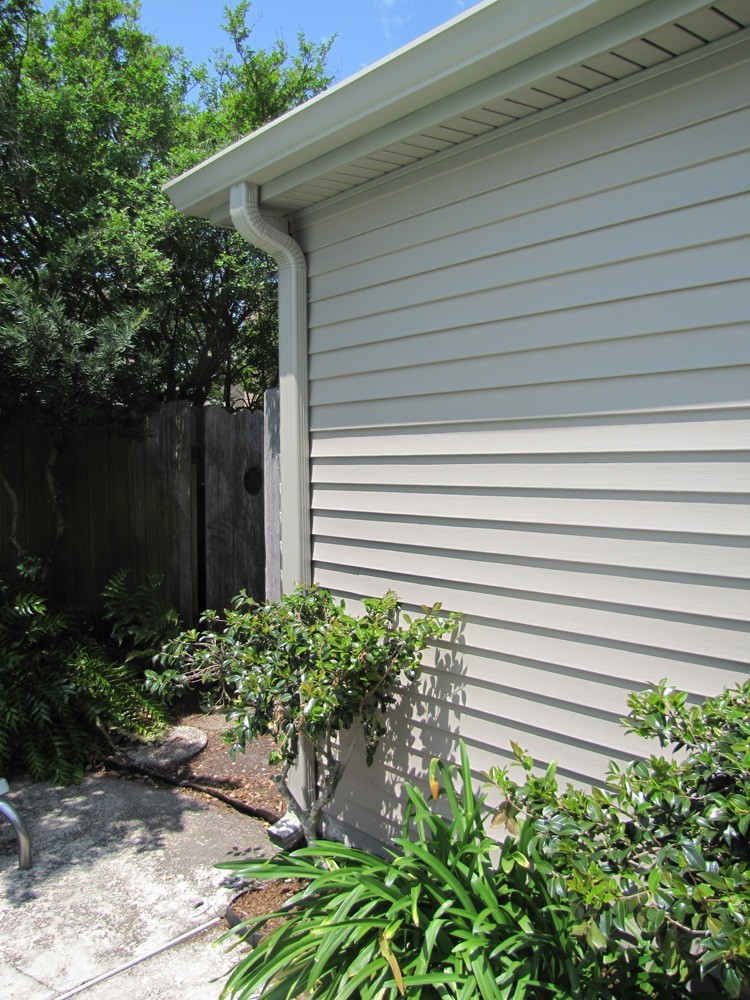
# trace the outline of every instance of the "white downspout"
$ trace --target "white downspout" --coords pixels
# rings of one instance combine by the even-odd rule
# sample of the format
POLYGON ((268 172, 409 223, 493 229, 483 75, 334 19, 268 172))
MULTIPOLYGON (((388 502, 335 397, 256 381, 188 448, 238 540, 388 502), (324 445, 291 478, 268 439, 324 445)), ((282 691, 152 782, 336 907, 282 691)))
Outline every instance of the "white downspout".
MULTIPOLYGON (((309 451, 307 338, 307 266, 304 253, 292 237, 271 225, 260 212, 258 186, 247 181, 232 185, 230 193, 230 214, 235 229, 247 242, 269 254, 278 264, 279 375, 281 511, 282 537, 282 591, 288 593, 297 585, 311 582, 309 451)), ((308 808, 316 794, 314 759, 300 743, 300 754, 291 788, 308 808)))
POLYGON ((307 344, 307 265, 303 252, 293 238, 272 226, 261 214, 258 202, 259 190, 257 185, 243 182, 232 186, 230 194, 230 212, 234 228, 247 242, 269 254, 278 264, 278 300, 280 403, 280 450, 281 504, 283 535, 282 568, 283 591, 289 593, 297 584, 311 584, 309 453, 307 344))

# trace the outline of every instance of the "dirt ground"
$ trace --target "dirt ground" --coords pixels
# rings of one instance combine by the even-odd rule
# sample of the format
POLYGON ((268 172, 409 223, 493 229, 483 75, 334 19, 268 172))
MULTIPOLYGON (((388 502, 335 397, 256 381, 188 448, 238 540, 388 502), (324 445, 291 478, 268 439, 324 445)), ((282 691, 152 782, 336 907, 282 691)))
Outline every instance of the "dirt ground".
POLYGON ((174 724, 178 726, 192 726, 205 732, 208 738, 206 746, 200 753, 178 769, 177 777, 214 788, 248 805, 265 809, 281 817, 285 811, 285 806, 272 780, 276 768, 268 764, 268 756, 273 746, 271 737, 261 737, 248 746, 245 752, 236 754, 234 761, 230 757, 228 745, 221 740, 221 733, 227 729, 227 722, 221 714, 205 714, 187 708, 176 717, 174 724))
MULTIPOLYGON (((227 745, 220 736, 229 727, 222 713, 202 713, 195 704, 187 703, 174 709, 170 723, 175 727, 191 727, 204 733, 207 741, 204 749, 186 762, 173 764, 149 761, 147 770, 156 777, 163 774, 174 781, 192 783, 212 789, 248 806, 261 809, 280 817, 285 813, 285 806, 272 780, 276 769, 267 762, 273 743, 270 737, 259 738, 249 745, 244 753, 237 753, 233 761, 227 745)), ((184 788, 188 793, 200 795, 200 791, 184 788)))

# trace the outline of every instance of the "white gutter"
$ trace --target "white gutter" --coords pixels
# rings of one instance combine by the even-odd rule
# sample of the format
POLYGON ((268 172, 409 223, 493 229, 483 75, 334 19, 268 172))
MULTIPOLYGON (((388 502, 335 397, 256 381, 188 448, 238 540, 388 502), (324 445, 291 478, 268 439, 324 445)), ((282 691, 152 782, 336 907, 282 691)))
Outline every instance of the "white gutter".
MULTIPOLYGON (((311 582, 309 452, 307 345, 307 266, 304 253, 294 239, 269 223, 259 209, 259 190, 257 185, 245 181, 232 185, 230 193, 230 215, 235 229, 247 242, 269 254, 278 264, 279 389, 282 568, 282 590, 287 594, 297 585, 311 582)), ((294 778, 290 785, 308 808, 315 796, 315 763, 304 744, 300 741, 300 752, 294 778)))

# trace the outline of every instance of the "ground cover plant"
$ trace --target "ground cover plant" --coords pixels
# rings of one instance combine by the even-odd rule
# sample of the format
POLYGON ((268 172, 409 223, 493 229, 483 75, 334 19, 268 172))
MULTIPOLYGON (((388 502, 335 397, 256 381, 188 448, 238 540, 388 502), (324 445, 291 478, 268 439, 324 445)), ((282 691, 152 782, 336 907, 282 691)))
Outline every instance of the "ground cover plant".
MULTIPOLYGON (((585 791, 558 787, 554 763, 541 775, 521 747, 514 746, 521 782, 513 780, 510 768, 494 769, 487 778, 502 795, 501 807, 491 809, 472 791, 471 772, 463 743, 460 770, 434 760, 427 778, 433 794, 448 804, 448 818, 415 787, 408 785, 404 830, 385 859, 327 841, 270 860, 222 865, 252 879, 306 877, 309 885, 272 916, 284 921, 238 962, 225 987, 226 998, 314 998, 481 997, 486 1000, 622 1000, 707 996, 743 997, 750 988, 748 829, 750 820, 750 688, 750 681, 700 705, 689 706, 685 695, 664 683, 630 697, 629 729, 676 751, 668 758, 652 754, 621 769, 612 764, 606 786, 585 791), (506 835, 499 846, 487 836, 491 824, 506 835)), ((248 926, 262 929, 267 918, 261 916, 248 926)))
POLYGON ((397 689, 417 679, 422 654, 429 641, 452 632, 457 627, 457 615, 442 615, 438 604, 414 618, 401 612, 396 595, 390 591, 381 598, 364 599, 364 614, 352 615, 321 586, 300 587, 274 603, 258 604, 242 592, 222 616, 210 610, 200 619, 204 628, 185 631, 165 646, 157 659, 163 670, 148 672, 150 689, 163 695, 197 683, 225 706, 231 727, 226 739, 233 752, 242 751, 256 736, 271 735, 276 743, 269 762, 282 764, 276 782, 288 807, 299 820, 308 843, 316 840, 320 815, 332 799, 348 761, 336 737, 357 725, 364 734, 367 763, 371 763, 384 729, 384 715, 395 700, 397 689), (318 758, 321 773, 320 794, 308 808, 289 789, 288 776, 304 745, 318 758))
MULTIPOLYGON (((19 581, 0 580, 0 774, 24 770, 37 780, 48 779, 60 785, 80 781, 90 755, 112 747, 112 741, 119 736, 146 738, 158 731, 166 722, 164 706, 158 698, 145 692, 143 668, 128 660, 127 654, 103 638, 112 628, 117 633, 133 623, 128 613, 123 621, 117 601, 110 595, 107 616, 97 627, 74 612, 54 609, 38 590, 33 567, 19 581)), ((150 634, 144 617, 140 629, 150 634)))

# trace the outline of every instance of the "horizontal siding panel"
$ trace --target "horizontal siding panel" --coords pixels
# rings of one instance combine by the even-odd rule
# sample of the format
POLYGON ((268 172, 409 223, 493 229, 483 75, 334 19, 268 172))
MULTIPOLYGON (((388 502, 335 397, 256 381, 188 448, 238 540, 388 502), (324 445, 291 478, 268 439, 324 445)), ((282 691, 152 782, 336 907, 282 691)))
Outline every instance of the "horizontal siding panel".
POLYGON ((750 668, 750 336, 750 106, 745 84, 750 47, 744 42, 552 115, 481 137, 300 214, 293 223, 309 259, 313 577, 356 608, 361 597, 395 589, 408 612, 436 601, 465 615, 457 636, 427 651, 419 686, 400 697, 373 770, 355 754, 336 801, 336 816, 370 832, 396 832, 404 774, 423 777, 431 755, 455 756, 458 735, 467 740, 475 768, 509 761, 511 739, 528 748, 542 766, 557 758, 562 776, 580 781, 602 776, 611 757, 622 762, 645 750, 618 725, 629 691, 665 677, 698 698, 745 679, 750 668))
MULTIPOLYGON (((589 307, 593 303, 618 302, 623 317, 634 300, 677 290, 745 280, 750 276, 750 239, 741 239, 727 243, 687 249, 644 260, 633 260, 603 266, 594 273, 576 273, 545 276, 536 281, 475 291, 468 298, 444 285, 441 300, 425 300, 403 309, 390 310, 387 296, 381 296, 380 311, 343 322, 329 324, 318 332, 312 331, 311 350, 327 350, 336 346, 344 337, 350 346, 401 336, 411 336, 443 329, 459 329, 469 315, 473 325, 589 307)), ((310 320, 312 328, 319 323, 315 303, 310 304, 310 320)), ((686 315, 682 321, 690 327, 690 319, 686 315)), ((714 321, 720 325, 723 319, 719 314, 714 321)))
POLYGON ((418 549, 413 545, 408 549, 316 539, 315 559, 327 564, 348 567, 365 567, 388 576, 432 576, 451 584, 502 591, 503 600, 548 599, 580 604, 585 603, 642 610, 646 613, 664 612, 720 619, 732 623, 750 623, 750 605, 747 588, 736 580, 688 575, 676 578, 671 574, 604 567, 594 564, 555 564, 549 560, 515 559, 497 556, 480 556, 458 550, 448 550, 439 554, 418 549))
POLYGON ((372 342, 347 347, 346 332, 357 328, 344 325, 313 333, 311 339, 310 377, 314 382, 319 378, 375 371, 439 361, 602 341, 607 338, 633 338, 694 329, 709 330, 750 321, 750 281, 735 282, 729 295, 725 285, 719 283, 628 300, 624 309, 622 300, 584 305, 576 309, 502 318, 498 316, 475 323, 474 309, 464 311, 464 324, 459 338, 454 329, 442 326, 447 316, 441 316, 438 326, 427 332, 403 331, 396 339, 396 329, 383 327, 381 337, 372 342))
MULTIPOLYGON (((513 725, 516 721, 532 719, 535 728, 572 741, 585 733, 584 742, 600 746, 613 747, 618 745, 621 736, 620 715, 626 711, 624 694, 609 699, 613 709, 605 713, 593 708, 589 701, 585 702, 585 723, 582 719, 581 705, 569 704, 528 691, 523 696, 501 687, 477 683, 474 677, 470 679, 456 676, 453 700, 441 706, 442 721, 449 731, 455 732, 470 719, 477 726, 482 722, 493 727, 513 725), (487 712, 491 703, 492 715, 487 712)), ((429 723, 436 706, 430 701, 416 698, 413 703, 410 718, 411 723, 429 723)))
POLYGON ((349 431, 356 427, 430 424, 497 419, 520 419, 677 409, 743 405, 747 400, 747 387, 750 382, 750 367, 739 368, 718 368, 712 371, 685 372, 604 379, 538 386, 525 386, 436 395, 403 397, 395 400, 380 400, 312 407, 310 414, 312 431, 339 428, 349 431))
MULTIPOLYGON (((639 257, 596 264, 591 260, 586 268, 575 269, 564 257, 557 257, 557 269, 539 272, 532 268, 520 268, 514 271, 512 262, 489 261, 457 275, 436 275, 425 280, 421 291, 411 287, 408 295, 402 296, 397 282, 384 296, 382 288, 374 297, 367 292, 344 301, 330 300, 310 303, 310 327, 331 326, 356 321, 360 335, 378 323, 396 322, 403 333, 419 332, 423 311, 444 310, 450 316, 453 309, 481 308, 483 296, 493 302, 497 318, 576 307, 589 302, 632 298, 696 285, 745 279, 750 276, 750 237, 668 251, 651 257, 644 246, 639 257)), ((747 220, 740 216, 740 229, 747 230, 747 220)), ((435 329, 449 325, 444 320, 435 329)))
MULTIPOLYGON (((633 680, 612 677, 604 673, 598 675, 561 669, 556 665, 538 661, 526 662, 506 657, 501 652, 493 655, 467 647, 462 636, 462 645, 453 652, 454 660, 449 660, 447 668, 434 664, 436 650, 428 649, 424 656, 422 673, 436 688, 454 683, 458 690, 472 691, 472 697, 461 698, 460 705, 486 711, 488 699, 504 699, 508 697, 536 702, 552 713, 562 707, 566 713, 579 711, 582 704, 610 723, 618 723, 620 717, 627 713, 627 697, 631 690, 644 686, 633 680), (471 673, 461 674, 462 661, 467 655, 471 655, 471 673)), ((617 743, 617 734, 610 732, 608 742, 617 743)), ((540 724, 542 715, 534 719, 540 724)), ((522 717, 526 714, 525 710, 518 713, 522 717)), ((439 656, 446 655, 441 648, 439 656)))
POLYGON ((656 335, 644 338, 619 338, 606 341, 546 349, 541 358, 538 351, 509 353, 445 362, 432 362, 426 358, 419 367, 395 367, 388 371, 316 379, 311 385, 310 402, 312 406, 378 399, 384 399, 488 389, 636 375, 666 373, 715 367, 719 359, 722 366, 750 365, 750 334, 747 323, 708 331, 702 330, 656 335))
MULTIPOLYGON (((492 766, 503 765, 514 760, 510 741, 517 742, 531 753, 538 765, 545 767, 553 760, 559 761, 558 773, 564 780, 585 781, 585 775, 604 774, 608 760, 612 757, 623 763, 644 755, 644 744, 636 738, 623 736, 616 747, 607 748, 587 739, 588 720, 583 712, 578 737, 569 737, 562 733, 546 732, 528 721, 529 715, 518 719, 491 719, 462 711, 445 718, 442 703, 425 699, 424 718, 409 717, 407 721, 395 715, 391 716, 392 735, 379 749, 374 769, 367 769, 360 754, 353 754, 336 798, 336 812, 342 809, 341 799, 349 802, 350 816, 368 816, 370 806, 376 818, 381 810, 387 815, 398 815, 394 808, 394 798, 398 796, 403 804, 402 780, 407 776, 427 793, 426 771, 431 757, 457 760, 459 736, 467 743, 474 775, 478 778, 492 766)), ((410 702, 410 707, 419 701, 418 693, 410 702)), ((372 827, 359 826, 366 831, 372 827)))
POLYGON ((418 691, 408 698, 408 720, 394 713, 390 719, 392 731, 378 750, 375 769, 367 769, 361 754, 352 754, 344 781, 350 783, 348 792, 343 782, 337 794, 337 814, 340 808, 339 794, 361 805, 366 815, 368 806, 374 806, 375 817, 382 802, 387 814, 393 807, 390 795, 383 801, 383 781, 393 793, 405 775, 410 775, 425 792, 427 769, 432 756, 453 760, 457 758, 459 736, 467 743, 474 774, 478 776, 493 765, 502 765, 514 760, 510 741, 515 741, 529 751, 539 765, 545 766, 553 760, 559 760, 559 774, 579 780, 585 775, 595 773, 603 774, 610 756, 623 762, 644 755, 644 744, 635 737, 620 736, 617 745, 607 748, 588 738, 588 719, 583 711, 577 736, 545 730, 529 721, 528 710, 522 717, 490 719, 484 714, 464 712, 451 707, 449 715, 443 703, 418 691), (416 711, 421 702, 424 706, 421 712, 416 711))
POLYGON ((475 655, 490 656, 516 664, 519 670, 527 666, 559 675, 563 684, 568 678, 578 679, 584 686, 594 682, 636 689, 666 677, 694 696, 707 696, 725 687, 732 687, 747 677, 747 666, 710 656, 700 656, 692 652, 671 653, 660 648, 626 641, 616 642, 610 638, 595 641, 568 631, 557 631, 543 627, 520 629, 507 622, 481 619, 465 615, 460 644, 455 655, 464 658, 465 667, 473 672, 475 655))
MULTIPOLYGON (((493 730, 518 726, 518 734, 529 727, 524 721, 533 717, 533 729, 544 734, 552 734, 567 741, 579 740, 590 745, 616 747, 621 741, 622 728, 619 722, 620 715, 626 711, 626 692, 614 701, 615 710, 601 711, 587 703, 585 725, 582 730, 581 707, 572 701, 568 704, 543 695, 535 696, 531 691, 524 697, 507 689, 497 688, 491 695, 497 714, 494 719, 487 716, 489 687, 458 675, 453 677, 442 675, 439 682, 444 694, 451 696, 442 705, 436 700, 417 693, 408 696, 409 723, 425 730, 434 725, 437 714, 441 724, 448 732, 470 731, 476 740, 493 730)), ((424 687, 429 687, 432 678, 428 670, 423 675, 424 687)))
MULTIPOLYGON (((475 272, 474 260, 481 257, 483 270, 501 269, 504 284, 525 280, 529 274, 557 273, 564 261, 566 271, 639 256, 647 245, 651 255, 679 248, 747 234, 750 217, 750 195, 745 194, 750 180, 750 154, 744 155, 742 164, 721 161, 722 170, 714 188, 710 176, 705 178, 702 192, 695 191, 697 204, 672 208, 662 192, 653 193, 654 207, 644 206, 638 190, 615 191, 601 197, 569 203, 558 208, 502 220, 460 233, 450 233, 430 240, 430 234, 441 230, 422 231, 424 244, 350 265, 325 278, 310 281, 310 295, 317 302, 335 298, 335 310, 347 310, 347 296, 355 296, 357 305, 369 302, 363 288, 373 297, 384 283, 394 283, 388 294, 395 294, 394 306, 409 304, 422 292, 423 282, 446 280, 445 270, 450 268, 450 280, 463 288, 462 274, 475 272), (728 191, 722 181, 721 173, 733 178, 728 191)), ((684 197, 680 176, 669 176, 658 181, 684 197)))
MULTIPOLYGON (((532 120, 519 131, 473 140, 439 164, 440 174, 430 167, 430 182, 426 184, 421 170, 350 196, 337 205, 321 207, 295 220, 295 232, 305 249, 320 254, 326 246, 362 236, 361 211, 365 208, 379 228, 476 197, 493 189, 534 177, 548 188, 546 197, 555 200, 560 196, 550 189, 550 171, 565 185, 566 169, 579 170, 581 165, 601 157, 600 189, 717 157, 717 150, 727 153, 748 148, 746 119, 739 119, 728 129, 720 123, 724 115, 747 114, 746 66, 741 63, 718 71, 722 85, 714 87, 695 77, 695 67, 683 67, 679 76, 687 85, 653 98, 654 82, 635 82, 629 92, 610 96, 597 105, 569 108, 551 120, 532 120), (635 109, 629 103, 640 92, 646 99, 635 109), (595 128, 579 127, 596 114, 595 128), (486 162, 502 152, 502 165, 486 162)), ((737 50, 721 53, 716 65, 741 58, 740 45, 737 50)))
MULTIPOLYGON (((555 171, 553 185, 548 175, 512 174, 505 158, 501 169, 481 174, 486 187, 470 199, 450 197, 428 211, 416 215, 412 206, 386 225, 381 219, 370 232, 314 249, 310 263, 311 288, 316 294, 332 285, 334 271, 346 285, 350 272, 392 252, 401 263, 410 259, 413 249, 426 246, 425 227, 438 240, 501 223, 524 244, 544 239, 553 220, 559 222, 561 233, 581 231, 595 225, 610 225, 652 213, 662 213, 746 190, 747 175, 744 168, 750 131, 750 110, 744 109, 695 126, 701 132, 701 145, 713 146, 711 155, 697 157, 693 134, 689 130, 681 143, 674 136, 652 139, 645 150, 640 144, 631 151, 613 150, 593 162, 576 163, 555 171), (580 211, 581 219, 577 220, 573 212, 580 211)), ((412 184, 406 193, 413 198, 417 191, 412 184)), ((403 197, 397 189, 393 197, 403 197)))
POLYGON ((724 619, 699 619, 695 616, 636 609, 613 605, 611 609, 567 601, 548 595, 534 600, 527 597, 508 596, 496 590, 465 586, 439 578, 439 569, 436 564, 434 577, 398 577, 386 572, 380 573, 369 567, 351 567, 321 562, 314 551, 314 578, 322 585, 337 592, 351 591, 368 594, 381 594, 390 587, 406 602, 418 605, 439 602, 447 609, 520 626, 566 632, 580 636, 579 641, 596 640, 644 645, 690 656, 720 657, 750 666, 750 634, 747 629, 724 619))
POLYGON ((745 449, 750 439, 750 408, 687 414, 679 418, 671 413, 658 419, 652 414, 639 418, 628 416, 570 421, 496 422, 473 425, 469 435, 461 425, 437 428, 407 429, 394 428, 386 437, 381 431, 341 432, 317 432, 310 443, 312 459, 404 456, 509 454, 604 453, 703 451, 723 452, 745 449))
POLYGON ((478 488, 459 490, 452 487, 403 489, 396 486, 362 489, 318 485, 312 491, 312 505, 315 510, 358 512, 364 514, 454 518, 511 523, 521 526, 553 525, 624 530, 699 533, 709 535, 750 538, 750 514, 747 496, 707 494, 689 492, 682 494, 659 494, 636 489, 608 495, 603 490, 587 496, 577 493, 520 491, 515 494, 478 488))
POLYGON ((348 516, 343 517, 330 513, 315 513, 312 522, 313 535, 320 539, 395 545, 407 551, 413 546, 441 554, 446 551, 485 554, 509 559, 513 557, 657 571, 729 578, 750 579, 750 540, 743 545, 740 540, 720 536, 719 541, 689 542, 673 532, 667 540, 660 540, 657 531, 639 536, 634 533, 613 537, 602 533, 561 533, 527 525, 510 528, 484 523, 478 526, 468 522, 457 523, 444 520, 403 519, 348 516))
POLYGON ((650 454, 637 457, 599 456, 589 459, 585 456, 530 456, 524 461, 495 456, 466 456, 459 460, 449 457, 438 463, 431 458, 385 462, 319 460, 313 466, 312 483, 415 486, 428 487, 448 483, 452 486, 515 489, 627 490, 644 489, 659 491, 714 492, 750 492, 750 452, 735 455, 716 457, 709 453, 697 453, 692 462, 683 457, 676 459, 669 454, 650 454))

